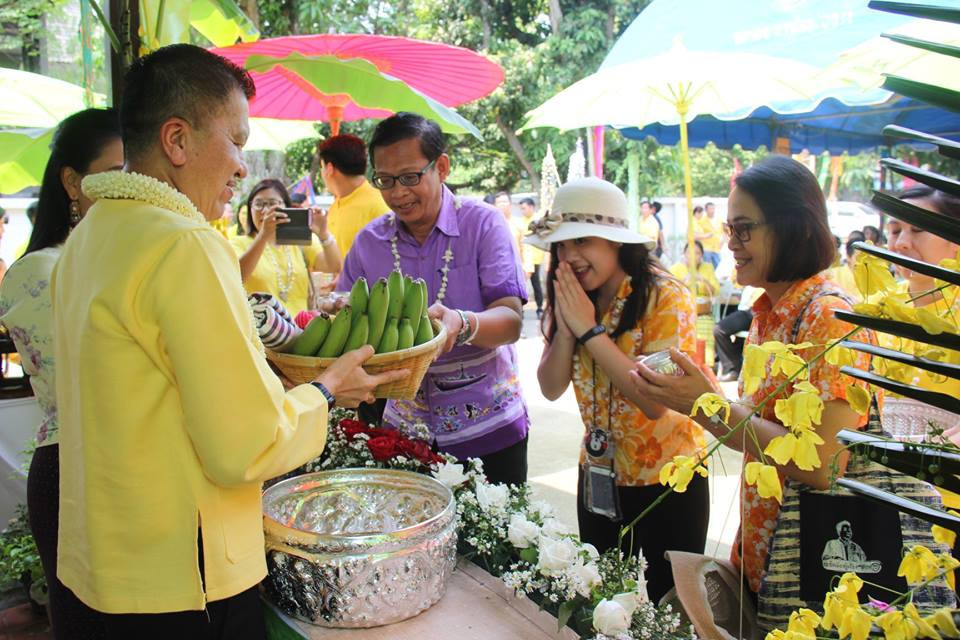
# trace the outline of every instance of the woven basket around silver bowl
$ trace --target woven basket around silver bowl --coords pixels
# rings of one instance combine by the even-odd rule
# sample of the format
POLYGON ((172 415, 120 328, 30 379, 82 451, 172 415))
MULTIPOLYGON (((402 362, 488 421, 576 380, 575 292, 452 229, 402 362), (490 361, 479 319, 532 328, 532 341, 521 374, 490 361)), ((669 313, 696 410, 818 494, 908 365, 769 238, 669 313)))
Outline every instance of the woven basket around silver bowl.
POLYGON ((347 469, 302 475, 277 483, 264 492, 263 503, 268 575, 263 585, 268 598, 287 614, 313 624, 331 627, 372 627, 405 620, 432 606, 443 594, 456 561, 455 501, 449 488, 428 476, 411 472, 368 469, 347 469))

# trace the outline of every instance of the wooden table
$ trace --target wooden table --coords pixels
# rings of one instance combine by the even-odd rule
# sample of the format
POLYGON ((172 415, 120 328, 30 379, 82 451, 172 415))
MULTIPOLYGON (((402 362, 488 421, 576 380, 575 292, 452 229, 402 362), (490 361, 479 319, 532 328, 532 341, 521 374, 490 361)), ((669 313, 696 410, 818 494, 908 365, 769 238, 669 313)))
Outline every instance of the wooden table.
POLYGON ((527 598, 518 597, 501 581, 469 561, 461 560, 450 580, 445 594, 437 604, 415 617, 395 624, 366 629, 335 629, 315 626, 291 619, 273 610, 291 633, 285 634, 271 632, 268 636, 272 640, 282 640, 298 638, 302 640, 556 640, 577 640, 577 634, 565 627, 558 632, 557 619, 544 611, 527 598))

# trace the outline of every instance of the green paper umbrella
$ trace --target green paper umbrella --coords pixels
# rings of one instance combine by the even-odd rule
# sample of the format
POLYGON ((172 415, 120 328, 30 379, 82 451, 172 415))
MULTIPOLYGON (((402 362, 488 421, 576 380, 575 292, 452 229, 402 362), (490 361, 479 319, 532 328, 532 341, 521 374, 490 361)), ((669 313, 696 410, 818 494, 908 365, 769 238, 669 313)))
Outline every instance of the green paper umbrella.
POLYGON ((18 130, 0 130, 0 148, 3 152, 0 162, 0 193, 17 193, 28 186, 40 185, 49 155, 49 147, 53 134, 53 129, 20 129, 18 130))

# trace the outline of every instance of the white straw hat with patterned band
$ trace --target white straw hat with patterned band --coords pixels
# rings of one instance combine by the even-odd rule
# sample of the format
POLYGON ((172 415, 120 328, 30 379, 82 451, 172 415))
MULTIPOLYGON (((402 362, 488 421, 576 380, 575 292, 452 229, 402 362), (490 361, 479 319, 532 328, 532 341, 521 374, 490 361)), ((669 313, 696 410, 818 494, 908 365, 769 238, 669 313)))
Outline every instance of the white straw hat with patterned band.
POLYGON ((530 233, 523 242, 548 251, 551 243, 585 237, 598 237, 625 244, 644 244, 649 250, 655 248, 656 241, 629 229, 627 200, 622 190, 611 183, 595 177, 588 177, 567 182, 557 190, 551 211, 529 224, 530 233))

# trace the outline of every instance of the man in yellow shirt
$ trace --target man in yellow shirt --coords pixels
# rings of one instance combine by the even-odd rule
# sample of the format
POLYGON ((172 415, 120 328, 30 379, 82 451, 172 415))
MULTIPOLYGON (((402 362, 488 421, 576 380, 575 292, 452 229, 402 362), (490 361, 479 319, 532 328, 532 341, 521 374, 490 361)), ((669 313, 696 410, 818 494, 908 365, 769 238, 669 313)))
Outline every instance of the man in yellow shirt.
POLYGON ((368 346, 345 355, 314 381, 286 391, 269 367, 253 328, 236 257, 225 238, 210 226, 247 172, 241 150, 248 136, 247 103, 255 91, 248 73, 224 59, 191 44, 162 48, 134 63, 126 75, 120 115, 126 162, 124 170, 86 176, 81 187, 96 202, 68 240, 52 278, 61 484, 58 577, 90 611, 93 629, 77 622, 68 637, 265 639, 265 630, 256 586, 266 574, 260 495, 262 481, 295 468, 324 449, 328 408, 335 398, 348 407, 371 399, 376 384, 402 377, 405 371, 370 377, 359 366, 374 352, 368 346))
POLYGON ((371 186, 365 177, 367 165, 365 144, 360 138, 350 135, 337 135, 319 143, 318 151, 321 161, 321 176, 326 188, 336 198, 328 212, 328 228, 335 238, 341 255, 346 257, 358 232, 370 222, 389 211, 379 191, 371 186))
MULTIPOLYGON (((716 269, 720 261, 720 254, 724 239, 721 223, 715 216, 715 203, 707 202, 704 206, 705 215, 702 215, 698 223, 695 219, 696 239, 701 241, 704 248, 704 259, 710 263, 716 269)), ((696 214, 696 207, 694 213, 696 214)))

